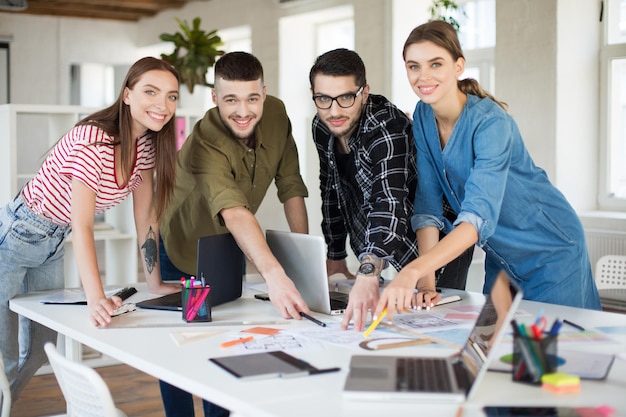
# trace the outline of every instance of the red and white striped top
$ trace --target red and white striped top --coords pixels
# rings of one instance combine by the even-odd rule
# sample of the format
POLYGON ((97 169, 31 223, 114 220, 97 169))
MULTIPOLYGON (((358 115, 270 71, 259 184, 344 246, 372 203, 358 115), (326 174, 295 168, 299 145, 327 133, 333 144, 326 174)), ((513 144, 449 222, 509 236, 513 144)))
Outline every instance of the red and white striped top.
POLYGON ((71 225, 71 181, 75 177, 96 193, 96 201, 95 214, 100 214, 118 204, 137 188, 143 180, 141 171, 155 168, 155 149, 152 142, 152 133, 148 131, 137 140, 136 148, 137 154, 131 177, 127 184, 120 188, 117 184, 114 166, 114 155, 113 138, 101 129, 90 125, 83 125, 72 128, 57 144, 42 165, 36 176, 25 185, 22 194, 26 204, 35 213, 59 225, 71 225))

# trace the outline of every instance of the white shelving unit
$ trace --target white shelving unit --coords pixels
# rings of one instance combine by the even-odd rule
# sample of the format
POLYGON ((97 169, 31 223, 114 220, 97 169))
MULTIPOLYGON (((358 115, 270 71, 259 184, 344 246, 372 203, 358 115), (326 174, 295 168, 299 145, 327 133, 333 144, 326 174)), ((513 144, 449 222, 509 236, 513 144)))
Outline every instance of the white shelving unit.
MULTIPOLYGON (((35 175, 49 150, 79 119, 99 109, 89 107, 62 105, 29 105, 7 104, 0 106, 0 145, 3 150, 0 154, 0 205, 4 205, 13 198, 25 183, 35 175)), ((106 284, 129 284, 137 281, 139 269, 137 239, 132 211, 132 198, 128 198, 123 203, 104 213, 102 229, 97 227, 95 235, 99 266, 106 284)), ((69 288, 81 286, 75 262, 71 236, 66 243, 65 270, 65 286, 69 288)), ((202 116, 203 111, 177 110, 179 137, 185 137, 194 125, 202 116)))

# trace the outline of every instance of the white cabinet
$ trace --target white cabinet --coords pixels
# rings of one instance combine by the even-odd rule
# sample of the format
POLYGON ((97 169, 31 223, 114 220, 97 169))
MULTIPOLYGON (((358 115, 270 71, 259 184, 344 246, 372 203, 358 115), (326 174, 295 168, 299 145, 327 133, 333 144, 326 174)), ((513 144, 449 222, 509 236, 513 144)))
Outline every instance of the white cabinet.
MULTIPOLYGON (((87 107, 60 105, 29 105, 8 104, 0 106, 0 185, 0 206, 11 200, 26 182, 36 174, 50 148, 79 120, 99 109, 87 107)), ((138 259, 139 254, 132 210, 132 198, 128 198, 122 203, 97 218, 95 235, 99 266, 106 284, 123 284, 136 282, 140 271, 138 259)), ((71 235, 66 244, 65 269, 65 287, 76 287, 81 285, 75 264, 71 235)), ((177 110, 178 137, 184 137, 202 115, 195 111, 177 110)))

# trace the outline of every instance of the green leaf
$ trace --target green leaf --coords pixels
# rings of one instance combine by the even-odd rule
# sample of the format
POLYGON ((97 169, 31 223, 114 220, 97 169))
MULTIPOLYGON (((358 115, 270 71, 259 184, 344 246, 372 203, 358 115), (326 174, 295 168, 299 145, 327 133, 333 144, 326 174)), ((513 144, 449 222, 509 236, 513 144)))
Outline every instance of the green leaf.
POLYGON ((190 92, 193 92, 193 86, 198 85, 213 86, 206 81, 206 74, 209 68, 215 64, 217 57, 223 55, 225 52, 216 48, 223 46, 223 42, 217 34, 217 29, 207 32, 200 29, 201 19, 197 17, 193 19, 191 28, 186 20, 175 19, 178 24, 181 31, 173 34, 162 33, 159 37, 163 42, 172 42, 176 48, 171 54, 161 54, 162 58, 173 65, 178 71, 181 77, 181 81, 186 85, 190 92))

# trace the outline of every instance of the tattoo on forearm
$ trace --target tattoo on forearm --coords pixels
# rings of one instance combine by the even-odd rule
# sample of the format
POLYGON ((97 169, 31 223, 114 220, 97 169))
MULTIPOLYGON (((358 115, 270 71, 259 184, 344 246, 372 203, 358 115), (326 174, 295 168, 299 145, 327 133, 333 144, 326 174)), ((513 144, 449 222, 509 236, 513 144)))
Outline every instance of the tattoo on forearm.
POLYGON ((141 247, 143 253, 146 266, 148 273, 152 273, 156 265, 157 257, 157 248, 156 235, 151 227, 150 227, 145 240, 141 247))

